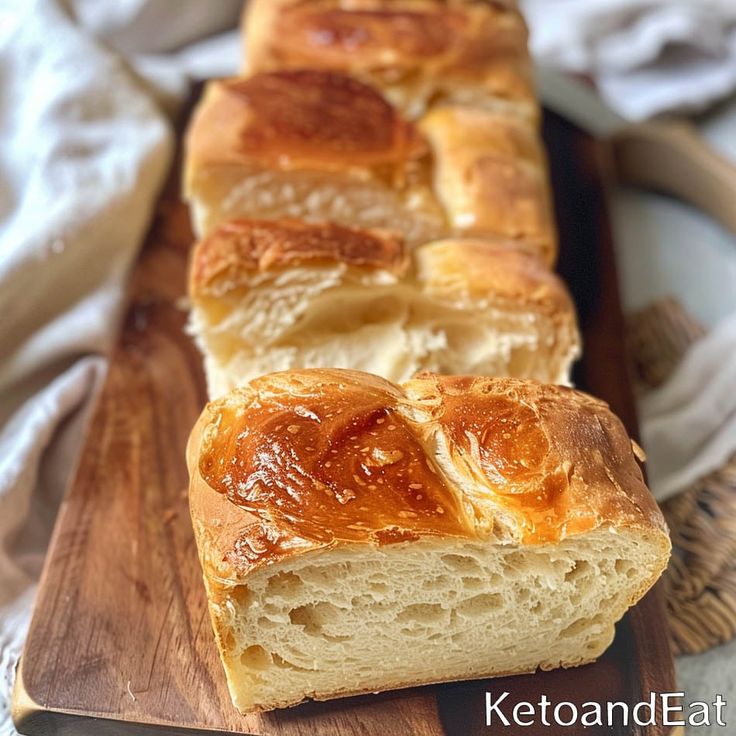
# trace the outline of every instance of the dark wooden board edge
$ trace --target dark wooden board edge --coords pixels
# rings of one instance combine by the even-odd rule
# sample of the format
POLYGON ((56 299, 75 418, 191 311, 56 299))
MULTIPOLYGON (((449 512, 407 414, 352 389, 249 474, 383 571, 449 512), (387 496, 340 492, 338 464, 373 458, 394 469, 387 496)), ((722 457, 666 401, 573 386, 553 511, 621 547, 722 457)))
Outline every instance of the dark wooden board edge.
MULTIPOLYGON (((600 175, 608 170, 606 151, 575 131, 563 120, 549 116, 544 130, 554 153, 551 159, 560 228, 564 241, 559 269, 570 285, 579 308, 586 352, 576 372, 576 383, 607 399, 632 434, 636 436, 636 422, 630 386, 626 375, 622 320, 618 298, 614 255, 602 192, 605 184, 600 175)), ((85 470, 85 458, 96 452, 97 430, 93 419, 79 474, 61 510, 39 591, 39 604, 30 629, 24 659, 32 671, 29 683, 23 666, 17 679, 14 715, 19 731, 29 734, 71 733, 125 733, 227 733, 217 729, 183 729, 164 722, 132 723, 97 712, 62 708, 54 705, 42 683, 48 672, 33 669, 36 656, 50 645, 58 647, 60 642, 44 639, 45 626, 38 623, 50 602, 58 611, 59 601, 49 596, 48 579, 62 568, 77 542, 68 527, 62 532, 69 507, 85 470)), ((132 284, 133 299, 119 353, 132 350, 139 361, 145 361, 145 334, 151 320, 164 320, 183 327, 183 315, 171 312, 180 295, 184 277, 180 238, 172 232, 188 233, 186 222, 176 222, 181 213, 166 212, 166 197, 132 284), (150 260, 170 260, 177 274, 168 285, 156 282, 150 260)), ((640 654, 615 673, 630 699, 637 700, 647 690, 674 691, 674 670, 668 644, 661 592, 657 586, 618 626, 617 640, 640 654)), ((503 687, 505 679, 442 686, 436 696, 436 713, 446 734, 467 734, 486 731, 477 721, 478 711, 468 707, 469 699, 491 687, 503 687)), ((323 704, 309 704, 285 713, 284 721, 294 724, 303 712, 336 713, 346 701, 323 704)), ((427 707, 424 688, 388 696, 383 702, 404 698, 414 699, 420 713, 427 707)), ((667 728, 626 729, 632 736, 664 736, 667 728)), ((565 688, 566 671, 541 675, 549 683, 557 677, 565 688)), ((109 377, 96 413, 101 414, 114 375, 109 377)), ((68 619, 74 615, 73 608, 60 605, 68 619)), ((193 349, 185 360, 199 361, 193 349)), ((504 734, 511 736, 515 729, 504 729, 504 734)), ((137 378, 136 369, 127 378, 137 378)))
MULTIPOLYGON (((575 384, 604 398, 621 419, 632 438, 639 441, 639 431, 633 392, 632 363, 626 349, 625 324, 621 303, 612 227, 609 217, 612 187, 615 182, 614 153, 610 146, 580 133, 572 123, 552 113, 545 113, 545 135, 547 146, 556 153, 549 163, 555 198, 556 216, 561 235, 583 228, 583 237, 571 239, 576 245, 597 243, 597 248, 582 253, 573 247, 561 247, 558 271, 570 288, 578 310, 583 342, 583 357, 576 366, 574 377, 575 384), (592 279, 585 272, 586 263, 598 270, 592 279), (570 177, 578 180, 578 185, 569 186, 570 177)), ((671 692, 677 691, 675 669, 668 631, 662 582, 660 581, 629 614, 623 621, 629 628, 638 655, 639 691, 634 700, 642 700, 650 691, 671 692), (653 667, 653 663, 667 663, 666 671, 653 667), (652 621, 661 623, 653 628, 652 621)), ((674 735, 673 730, 658 726, 641 732, 647 736, 674 735)), ((657 712, 657 722, 663 714, 657 712)))

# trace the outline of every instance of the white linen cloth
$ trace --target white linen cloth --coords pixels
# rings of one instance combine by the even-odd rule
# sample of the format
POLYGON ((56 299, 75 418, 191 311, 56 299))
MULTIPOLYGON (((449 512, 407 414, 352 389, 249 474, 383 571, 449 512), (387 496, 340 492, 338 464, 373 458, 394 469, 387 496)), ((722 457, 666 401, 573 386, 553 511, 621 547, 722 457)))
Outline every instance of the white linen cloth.
MULTIPOLYGON (((237 67, 238 39, 234 31, 211 37, 235 26, 241 0, 115 0, 0 0, 0 340, 0 736, 14 733, 7 713, 13 668, 22 647, 43 556, 58 505, 77 455, 90 398, 105 371, 105 355, 115 340, 127 273, 144 235, 159 190, 171 161, 173 142, 169 119, 188 90, 190 77, 230 74, 237 67)), ((644 419, 648 453, 656 463, 657 421, 683 410, 687 392, 666 386, 644 419), (652 429, 646 429, 647 416, 653 418, 652 429)), ((717 433, 711 413, 703 413, 701 440, 688 439, 687 454, 710 445, 717 433)), ((697 358, 694 350, 690 361, 709 382, 720 359, 697 358)), ((691 459, 683 453, 681 464, 669 465, 663 454, 662 477, 683 476, 691 459)), ((548 0, 558 17, 574 0, 548 0)), ((544 17, 533 8, 531 24, 544 17)), ((678 379, 687 389, 691 378, 678 379)))
POLYGON ((0 0, 0 353, 0 735, 14 734, 8 711, 14 666, 22 647, 38 577, 58 506, 76 458, 84 429, 84 406, 105 372, 105 355, 114 343, 129 270, 150 220, 152 209, 171 162, 174 140, 168 116, 187 93, 189 74, 221 74, 235 70, 237 55, 232 35, 219 44, 208 37, 235 24, 241 0, 219 0, 216 4, 192 0, 137 0, 56 2, 52 0, 0 0), (202 41, 179 52, 181 44, 202 41))
POLYGON ((641 433, 643 444, 650 452, 647 464, 648 478, 659 499, 670 497, 726 463, 736 450, 736 313, 720 323, 688 352, 666 383, 656 390, 647 393, 641 398, 638 408, 641 418, 641 433))
POLYGON ((624 117, 631 120, 642 120, 662 112, 700 110, 731 92, 736 84, 736 3, 732 0, 521 0, 533 33, 532 45, 536 58, 568 72, 592 76, 606 101, 624 117))
MULTIPOLYGON (((639 397, 637 406, 642 443, 646 451, 649 485, 660 502, 688 487, 694 482, 720 467, 736 452, 736 238, 703 215, 658 194, 624 190, 616 194, 612 211, 623 306, 629 312, 637 311, 657 299, 674 295, 699 322, 710 329, 709 333, 691 348, 674 372, 662 386, 639 397)), ((729 136, 736 137, 736 120, 735 116, 729 136)))

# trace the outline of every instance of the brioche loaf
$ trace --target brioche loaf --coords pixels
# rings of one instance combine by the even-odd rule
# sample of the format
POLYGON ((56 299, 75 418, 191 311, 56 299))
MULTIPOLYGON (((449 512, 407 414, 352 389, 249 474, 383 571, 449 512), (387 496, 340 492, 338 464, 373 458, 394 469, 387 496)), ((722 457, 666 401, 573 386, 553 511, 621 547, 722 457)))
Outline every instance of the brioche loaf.
POLYGON ((528 377, 547 382, 565 383, 579 347, 574 308, 563 283, 533 256, 509 242, 463 239, 434 241, 407 252, 402 240, 386 231, 350 229, 329 223, 308 223, 291 220, 274 221, 236 220, 221 225, 195 247, 190 272, 191 329, 204 353, 210 396, 215 397, 261 374, 298 367, 332 367, 361 369, 400 382, 419 371, 528 377))
POLYGON ((400 386, 367 374, 334 370, 303 370, 264 376, 208 405, 194 429, 187 449, 192 520, 205 578, 212 621, 234 703, 243 712, 291 705, 308 698, 321 699, 448 680, 493 676, 584 664, 599 656, 613 639, 615 621, 651 587, 666 565, 670 545, 664 521, 644 482, 624 428, 604 403, 571 389, 512 379, 422 375, 400 386))

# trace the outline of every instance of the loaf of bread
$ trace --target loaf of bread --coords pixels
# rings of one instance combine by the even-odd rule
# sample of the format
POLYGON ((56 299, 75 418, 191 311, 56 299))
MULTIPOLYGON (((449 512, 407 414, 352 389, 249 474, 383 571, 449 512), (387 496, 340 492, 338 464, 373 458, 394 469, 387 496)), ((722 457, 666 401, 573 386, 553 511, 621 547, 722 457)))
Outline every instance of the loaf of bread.
POLYGON ((220 225, 194 248, 190 271, 191 330, 204 354, 210 397, 216 397, 258 375, 292 368, 329 367, 361 369, 400 382, 420 371, 511 376, 557 383, 567 383, 571 364, 578 356, 579 344, 574 307, 563 283, 535 257, 519 249, 513 242, 453 239, 430 242, 408 252, 402 240, 389 231, 351 229, 333 224, 296 221, 235 220, 220 225))
POLYGON ((527 28, 513 0, 470 1, 466 0, 325 0, 250 0, 244 13, 245 39, 244 72, 251 74, 277 70, 310 68, 337 71, 353 76, 382 91, 389 101, 410 118, 416 119, 437 103, 460 103, 515 114, 533 121, 538 117, 538 105, 534 93, 530 60, 527 49, 527 28))
POLYGON ((512 379, 422 375, 400 386, 361 372, 304 369, 262 377, 208 405, 194 429, 187 450, 192 521, 205 578, 212 621, 234 703, 243 712, 291 705, 299 702, 429 683, 580 665, 597 658, 612 641, 615 623, 653 584, 666 566, 670 545, 664 521, 644 483, 625 429, 604 403, 571 389, 512 379))

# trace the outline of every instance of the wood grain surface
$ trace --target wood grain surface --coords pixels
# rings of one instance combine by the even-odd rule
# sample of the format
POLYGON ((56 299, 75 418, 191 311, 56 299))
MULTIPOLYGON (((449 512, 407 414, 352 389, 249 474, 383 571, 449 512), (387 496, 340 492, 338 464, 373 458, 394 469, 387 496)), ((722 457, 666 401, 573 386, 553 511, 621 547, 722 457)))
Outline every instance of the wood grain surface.
MULTIPOLYGON (((176 181, 172 181, 159 205, 156 219, 132 280, 131 305, 87 437, 79 470, 60 511, 16 687, 15 718, 19 732, 29 735, 74 734, 250 733, 277 736, 398 735, 553 734, 547 727, 490 729, 485 726, 485 691, 512 693, 508 701, 537 700, 543 692, 553 701, 638 701, 649 693, 675 690, 660 593, 655 589, 619 624, 615 643, 598 662, 582 668, 501 679, 426 687, 301 706, 267 714, 242 717, 232 707, 212 636, 187 507, 184 449, 188 433, 206 400, 200 358, 186 334, 182 299, 191 236, 186 208, 178 201, 176 181)), ((586 353, 576 372, 577 384, 606 399, 635 435, 635 420, 627 374, 614 264, 603 195, 604 168, 600 150, 559 118, 548 117, 545 130, 550 149, 562 243, 560 266, 579 307, 586 353)), ((664 736, 663 728, 598 729, 565 728, 567 735, 629 734, 664 736)))

